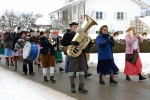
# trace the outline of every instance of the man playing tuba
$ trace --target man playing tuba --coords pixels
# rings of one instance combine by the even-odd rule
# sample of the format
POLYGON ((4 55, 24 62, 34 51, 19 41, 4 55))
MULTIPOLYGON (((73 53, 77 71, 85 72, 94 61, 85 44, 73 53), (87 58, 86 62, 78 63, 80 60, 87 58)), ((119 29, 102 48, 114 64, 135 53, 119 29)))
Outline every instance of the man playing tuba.
MULTIPOLYGON (((71 91, 72 93, 76 93, 76 91, 74 81, 74 74, 75 72, 79 72, 79 82, 80 80, 78 91, 85 93, 89 91, 85 89, 84 86, 83 79, 84 81, 84 74, 86 70, 87 72, 87 62, 85 56, 84 57, 85 52, 83 51, 79 56, 75 57, 70 57, 67 55, 66 55, 68 58, 68 67, 69 77, 71 85, 71 91)), ((74 45, 77 46, 79 45, 79 42, 75 41, 72 41, 72 40, 76 34, 76 30, 78 26, 78 23, 74 22, 73 21, 70 25, 69 23, 70 29, 66 31, 68 32, 66 33, 65 33, 62 39, 61 45, 64 46, 74 45)))

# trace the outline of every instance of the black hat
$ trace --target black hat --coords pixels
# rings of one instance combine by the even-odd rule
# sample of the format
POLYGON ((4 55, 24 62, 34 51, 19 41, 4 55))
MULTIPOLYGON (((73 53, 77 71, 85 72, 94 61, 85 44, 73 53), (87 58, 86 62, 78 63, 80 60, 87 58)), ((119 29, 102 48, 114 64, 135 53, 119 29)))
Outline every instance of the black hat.
POLYGON ((40 33, 40 36, 44 34, 44 32, 42 30, 40 33))
POLYGON ((78 25, 78 23, 74 22, 73 22, 69 24, 70 26, 74 25, 78 25))
POLYGON ((35 31, 31 29, 30 32, 34 32, 35 31))

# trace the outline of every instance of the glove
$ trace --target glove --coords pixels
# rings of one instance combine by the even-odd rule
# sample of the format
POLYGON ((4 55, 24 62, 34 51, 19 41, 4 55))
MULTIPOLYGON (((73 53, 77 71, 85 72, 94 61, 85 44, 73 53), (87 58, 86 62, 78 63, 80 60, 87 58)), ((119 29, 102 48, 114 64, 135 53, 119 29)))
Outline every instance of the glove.
POLYGON ((71 41, 71 44, 77 46, 79 45, 79 42, 75 41, 71 41))

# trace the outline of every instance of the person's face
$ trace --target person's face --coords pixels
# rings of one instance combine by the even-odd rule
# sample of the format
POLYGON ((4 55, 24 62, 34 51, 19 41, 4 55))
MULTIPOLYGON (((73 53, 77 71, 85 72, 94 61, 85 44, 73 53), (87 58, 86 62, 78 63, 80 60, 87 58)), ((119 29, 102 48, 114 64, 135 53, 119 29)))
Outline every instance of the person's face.
POLYGON ((26 37, 25 33, 23 33, 22 36, 23 38, 26 37))
POLYGON ((69 28, 73 31, 76 32, 77 27, 79 26, 77 25, 73 25, 69 28))
POLYGON ((19 29, 18 28, 17 33, 20 33, 22 31, 19 29))
POLYGON ((0 37, 2 34, 2 32, 0 32, 0 37))
POLYGON ((7 29, 6 32, 10 32, 10 29, 7 29))
POLYGON ((30 32, 30 35, 33 35, 33 32, 30 32))
POLYGON ((106 27, 104 27, 102 31, 103 34, 107 34, 108 32, 108 28, 106 27))

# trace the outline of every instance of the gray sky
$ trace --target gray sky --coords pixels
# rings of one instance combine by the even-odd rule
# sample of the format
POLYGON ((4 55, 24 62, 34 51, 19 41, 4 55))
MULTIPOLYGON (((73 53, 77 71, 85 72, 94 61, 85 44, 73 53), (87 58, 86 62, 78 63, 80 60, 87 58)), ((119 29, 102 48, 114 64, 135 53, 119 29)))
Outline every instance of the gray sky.
POLYGON ((150 0, 142 0, 145 2, 149 4, 150 4, 150 0))

